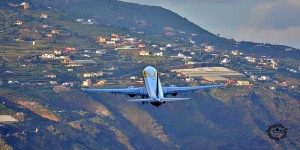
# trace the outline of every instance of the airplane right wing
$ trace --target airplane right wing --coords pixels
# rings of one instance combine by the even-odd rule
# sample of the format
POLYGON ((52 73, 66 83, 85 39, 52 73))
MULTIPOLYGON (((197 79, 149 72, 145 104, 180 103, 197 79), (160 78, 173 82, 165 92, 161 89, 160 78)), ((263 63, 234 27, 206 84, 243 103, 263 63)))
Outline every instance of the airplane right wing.
POLYGON ((177 101, 188 100, 191 98, 163 98, 162 101, 168 102, 173 101, 177 101))
POLYGON ((164 87, 163 90, 165 95, 179 93, 192 91, 196 91, 200 89, 209 89, 211 88, 222 87, 226 85, 209 85, 207 86, 199 86, 183 87, 164 87))

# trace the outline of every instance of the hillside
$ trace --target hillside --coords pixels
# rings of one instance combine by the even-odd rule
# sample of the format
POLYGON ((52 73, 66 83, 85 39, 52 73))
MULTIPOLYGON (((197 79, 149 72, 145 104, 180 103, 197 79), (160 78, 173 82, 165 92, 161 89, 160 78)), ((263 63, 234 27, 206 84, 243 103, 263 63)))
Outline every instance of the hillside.
POLYGON ((40 4, 44 6, 49 6, 56 9, 72 14, 78 17, 85 18, 90 18, 94 17, 102 24, 110 24, 117 27, 124 28, 132 28, 136 31, 143 31, 151 35, 159 35, 163 32, 165 27, 172 27, 172 31, 183 31, 190 34, 197 34, 199 42, 213 42, 211 43, 229 42, 228 40, 220 38, 192 23, 186 19, 171 11, 160 7, 154 6, 148 6, 130 3, 114 0, 101 0, 97 1, 89 0, 67 0, 69 1, 61 0, 46 1, 36 0, 32 0, 32 2, 40 4))
POLYGON ((50 1, 36 0, 30 0, 34 3, 44 7, 48 7, 72 14, 74 17, 88 19, 95 19, 99 24, 113 26, 119 29, 129 29, 133 32, 138 33, 144 33, 148 36, 154 36, 154 38, 164 36, 182 40, 186 40, 191 38, 197 42, 211 44, 220 49, 239 49, 253 53, 259 53, 277 56, 284 55, 288 57, 292 57, 298 59, 298 55, 299 51, 286 53, 285 49, 290 49, 291 47, 280 45, 273 45, 267 44, 267 46, 256 46, 262 44, 258 43, 254 43, 250 41, 243 42, 237 42, 231 39, 227 39, 213 34, 175 13, 162 7, 142 5, 124 2, 116 0, 100 0, 96 1, 92 0, 54 0, 50 1))
POLYGON ((55 0, 49 1, 33 0, 29 1, 29 9, 24 7, 19 0, 6 0, 0 2, 0 70, 0 115, 9 115, 17 119, 18 123, 0 123, 0 149, 75 149, 192 149, 297 149, 300 145, 299 133, 300 79, 298 71, 300 71, 298 51, 284 46, 277 46, 247 42, 238 43, 217 37, 171 12, 161 8, 132 4, 110 0, 85 0, 55 0), (105 88, 125 88, 131 86, 143 86, 142 69, 150 65, 155 66, 159 70, 162 83, 166 86, 174 85, 181 86, 188 86, 206 84, 215 84, 200 78, 191 79, 169 71, 173 69, 215 66, 229 68, 246 75, 240 78, 230 78, 226 87, 218 89, 202 90, 192 93, 177 94, 177 97, 190 97, 192 100, 166 103, 158 107, 147 104, 127 102, 130 96, 98 93, 86 93, 80 89, 90 87, 105 88), (266 131, 268 127, 281 122, 288 130, 287 137, 278 141, 270 138, 266 131), (146 27, 138 24, 135 31, 129 28, 135 23, 135 19, 140 21, 147 19, 146 27), (171 20, 156 18, 155 11, 165 14, 171 20), (193 36, 189 33, 182 33, 182 37, 176 35, 183 30, 192 33, 196 32, 199 36, 193 36), (226 57, 232 61, 225 64, 219 63, 226 57), (267 80, 250 79, 250 75, 254 78, 272 78, 267 80), (99 19, 97 23, 88 21, 89 18, 99 19), (247 85, 237 85, 238 80, 247 85), (164 28, 169 26, 172 21, 172 28, 164 28), (84 21, 76 20, 83 17, 84 21), (234 48, 229 48, 233 42, 234 48), (145 31, 144 35, 138 31, 145 31), (166 35, 169 31, 172 36, 166 35), (205 39, 203 44, 200 39, 205 39))

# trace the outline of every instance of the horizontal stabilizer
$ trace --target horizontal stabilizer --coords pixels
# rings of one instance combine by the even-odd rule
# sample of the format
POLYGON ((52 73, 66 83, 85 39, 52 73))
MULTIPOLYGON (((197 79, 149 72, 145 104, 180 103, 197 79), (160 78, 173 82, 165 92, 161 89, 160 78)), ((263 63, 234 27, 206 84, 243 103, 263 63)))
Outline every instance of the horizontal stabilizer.
POLYGON ((164 102, 173 101, 177 101, 184 100, 188 100, 191 98, 164 98, 160 101, 166 101, 164 102))
POLYGON ((133 99, 127 100, 130 102, 155 102, 155 100, 150 98, 148 99, 133 99))

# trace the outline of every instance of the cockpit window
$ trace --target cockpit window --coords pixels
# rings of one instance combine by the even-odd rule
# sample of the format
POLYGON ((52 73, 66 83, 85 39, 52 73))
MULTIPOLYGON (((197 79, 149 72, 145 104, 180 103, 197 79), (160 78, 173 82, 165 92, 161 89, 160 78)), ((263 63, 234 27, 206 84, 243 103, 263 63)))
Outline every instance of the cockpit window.
POLYGON ((151 75, 148 71, 144 70, 143 72, 144 78, 151 77, 155 77, 156 79, 157 75, 157 71, 156 71, 152 74, 151 75))
POLYGON ((151 77, 151 76, 145 69, 143 72, 144 78, 151 77))

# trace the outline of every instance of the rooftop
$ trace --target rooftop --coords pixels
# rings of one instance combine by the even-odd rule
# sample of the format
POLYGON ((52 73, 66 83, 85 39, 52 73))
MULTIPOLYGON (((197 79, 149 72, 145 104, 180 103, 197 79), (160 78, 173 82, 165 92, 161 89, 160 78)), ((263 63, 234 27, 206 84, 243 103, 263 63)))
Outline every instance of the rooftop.
POLYGON ((75 64, 96 64, 96 62, 92 60, 74 60, 70 63, 75 64))
POLYGON ((11 116, 9 115, 0 115, 0 123, 11 123, 18 122, 18 120, 17 120, 11 116))
POLYGON ((245 75, 240 73, 227 68, 221 67, 200 67, 202 68, 185 69, 175 69, 170 71, 180 73, 182 74, 189 77, 201 77, 212 76, 217 77, 215 76, 226 77, 245 77, 243 76, 245 75))

